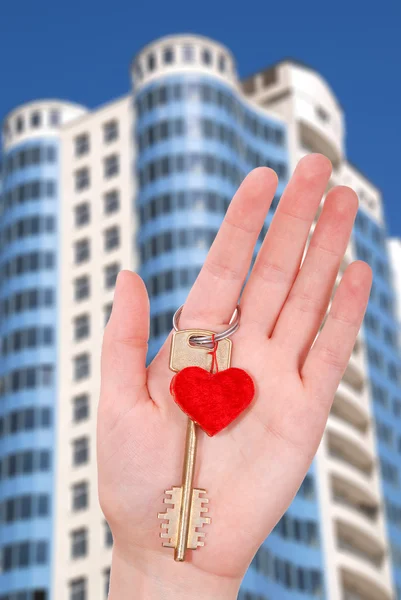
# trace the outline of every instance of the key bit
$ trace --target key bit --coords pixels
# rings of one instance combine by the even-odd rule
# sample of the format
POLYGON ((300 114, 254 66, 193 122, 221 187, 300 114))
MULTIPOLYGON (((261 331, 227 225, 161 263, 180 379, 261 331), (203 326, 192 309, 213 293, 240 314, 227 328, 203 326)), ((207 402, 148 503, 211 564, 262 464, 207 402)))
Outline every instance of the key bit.
MULTIPOLYGON (((164 503, 172 505, 163 512, 158 513, 158 518, 168 522, 161 523, 161 530, 160 537, 165 541, 161 542, 164 547, 177 548, 178 528, 180 515, 182 487, 175 487, 170 490, 166 490, 165 494, 170 497, 164 498, 164 503)), ((186 549, 196 549, 197 547, 204 546, 204 541, 205 533, 196 530, 205 524, 210 524, 210 518, 202 515, 208 512, 208 508, 202 505, 210 501, 204 496, 205 490, 193 488, 192 493, 192 499, 187 542, 186 549)))
POLYGON ((169 521, 161 524, 162 530, 160 537, 168 541, 163 541, 163 546, 175 548, 174 559, 178 561, 184 561, 186 549, 194 549, 204 545, 202 533, 196 529, 210 523, 210 518, 202 515, 209 510, 203 504, 207 503, 208 499, 204 497, 205 490, 193 488, 193 483, 196 449, 196 424, 188 418, 184 463, 181 487, 174 487, 166 492, 167 497, 164 502, 171 505, 165 512, 158 514, 158 518, 169 521))

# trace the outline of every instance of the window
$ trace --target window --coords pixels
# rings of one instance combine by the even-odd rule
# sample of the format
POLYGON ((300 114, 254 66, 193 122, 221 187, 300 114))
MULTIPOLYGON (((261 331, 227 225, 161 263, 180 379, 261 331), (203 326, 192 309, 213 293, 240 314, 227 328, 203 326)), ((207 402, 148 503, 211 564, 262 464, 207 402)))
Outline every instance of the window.
POLYGON ((41 114, 38 112, 36 111, 31 114, 31 124, 32 128, 36 128, 40 127, 41 123, 41 114))
POLYGON ((108 289, 113 288, 115 285, 117 276, 120 270, 120 266, 119 263, 112 263, 112 264, 105 267, 104 272, 105 281, 104 282, 105 288, 108 289))
POLYGON ((220 55, 218 64, 220 72, 224 73, 226 70, 226 60, 224 56, 222 55, 220 55))
POLYGON ((377 420, 376 423, 376 429, 377 435, 379 440, 391 448, 393 447, 394 441, 394 433, 392 428, 387 424, 377 420))
POLYGON ((141 80, 143 75, 141 64, 138 61, 135 66, 135 70, 136 76, 138 80, 141 80))
POLYGON ((49 497, 46 495, 42 494, 38 496, 37 503, 37 512, 38 516, 42 517, 48 515, 50 511, 50 506, 49 497))
MULTIPOLYGON (((2 570, 5 572, 34 565, 39 565, 47 563, 47 543, 43 541, 32 542, 28 541, 24 541, 12 545, 4 546, 2 549, 3 560, 2 561, 2 570)), ((14 597, 19 600, 19 594, 14 597)))
POLYGON ((83 437, 73 440, 73 466, 79 466, 85 464, 89 461, 89 442, 87 437, 83 437))
POLYGON ((87 134, 81 134, 75 138, 75 155, 76 157, 80 157, 87 154, 89 152, 90 146, 89 139, 89 135, 87 134))
POLYGON ((46 450, 33 450, 31 451, 27 450, 25 451, 4 456, 0 464, 2 481, 3 480, 20 476, 25 474, 42 471, 49 471, 50 467, 50 453, 46 450))
POLYGON ((90 281, 88 276, 81 276, 83 277, 76 278, 74 284, 74 292, 75 300, 79 301, 89 297, 90 289, 90 281))
POLYGON ((205 65, 210 65, 212 60, 211 52, 209 50, 205 49, 204 49, 202 53, 202 60, 205 65))
POLYGON ((79 204, 75 207, 74 211, 75 217, 75 226, 80 227, 89 223, 90 221, 90 207, 89 203, 86 202, 79 204))
POLYGON ((86 509, 88 506, 88 483, 85 481, 76 484, 72 486, 72 511, 78 511, 86 509))
POLYGON ((88 377, 90 373, 90 358, 88 353, 83 353, 76 356, 73 361, 74 367, 74 380, 78 381, 88 377))
POLYGON ((87 555, 88 546, 87 533, 87 528, 82 528, 72 531, 71 536, 71 558, 75 559, 83 557, 87 555))
POLYGON ((81 340, 88 337, 90 333, 90 319, 88 314, 84 314, 79 316, 74 319, 74 338, 76 341, 81 340))
POLYGON ((109 156, 104 159, 104 176, 105 178, 109 178, 115 176, 119 173, 119 156, 115 154, 109 156))
POLYGON ((105 143, 109 143, 117 139, 118 139, 119 132, 118 123, 116 120, 112 120, 104 124, 103 128, 104 140, 105 143))
POLYGON ((47 406, 42 408, 26 408, 20 409, 4 414, 4 416, 0 417, 0 439, 5 435, 13 435, 25 431, 30 431, 35 429, 51 427, 51 410, 47 406))
POLYGON ((384 480, 391 484, 395 487, 399 488, 399 475, 397 466, 393 464, 382 458, 380 459, 381 469, 381 473, 384 480))
POLYGON ((55 197, 56 193, 56 185, 54 180, 32 180, 16 186, 8 191, 7 193, 3 198, 3 204, 4 208, 11 208, 29 202, 38 201, 42 199, 55 197))
POLYGON ((57 127, 60 123, 60 112, 57 110, 52 110, 50 113, 49 121, 51 126, 53 127, 57 127))
POLYGON ((298 491, 298 496, 303 498, 306 499, 313 499, 315 496, 315 490, 314 481, 313 477, 309 474, 307 474, 300 487, 298 491))
POLYGON ((105 537, 104 539, 105 547, 111 547, 113 544, 113 538, 111 530, 109 525, 106 520, 104 523, 105 529, 105 537))
POLYGON ((89 260, 90 256, 90 246, 89 239, 85 238, 76 242, 74 246, 75 264, 80 264, 89 260))
POLYGON ((24 129, 24 120, 22 116, 19 116, 16 121, 16 129, 17 133, 22 133, 24 129))
POLYGON ((388 327, 384 327, 383 330, 383 337, 386 343, 395 348, 397 347, 397 332, 393 330, 388 327))
POLYGON ((106 326, 109 320, 111 314, 112 308, 112 303, 110 303, 104 306, 104 325, 106 326))
POLYGON ((326 110, 323 107, 319 106, 317 107, 316 108, 316 113, 318 117, 321 121, 325 122, 329 121, 330 117, 326 110))
POLYGON ((372 391, 373 401, 379 405, 380 405, 385 408, 387 408, 389 400, 388 398, 389 394, 387 390, 373 381, 372 382, 372 391))
POLYGON ((110 579, 110 575, 111 571, 110 568, 104 570, 104 599, 107 600, 109 597, 110 579))
POLYGON ((6 394, 15 393, 26 389, 30 389, 42 387, 48 387, 53 385, 53 366, 51 365, 44 364, 33 367, 30 366, 10 371, 2 376, 0 388, 0 398, 6 394))
POLYGON ((105 214, 110 214, 115 212, 119 210, 120 204, 120 196, 118 190, 111 190, 105 194, 104 199, 104 210, 105 214))
POLYGON ((80 578, 70 581, 70 595, 69 600, 88 600, 87 593, 87 582, 86 578, 80 578))
POLYGON ((1 353, 5 356, 12 353, 21 351, 28 348, 30 349, 42 346, 48 346, 53 344, 53 329, 47 326, 45 327, 31 327, 24 329, 19 329, 15 330, 8 335, 3 337, 1 346, 0 347, 1 353))
POLYGON ((89 398, 88 394, 81 394, 73 397, 73 422, 77 423, 87 419, 89 416, 89 398))
POLYGON ((81 191, 88 188, 90 184, 90 180, 89 169, 85 167, 85 168, 80 169, 75 172, 75 187, 76 191, 81 191))
POLYGON ((147 64, 148 70, 152 72, 155 68, 156 64, 155 55, 151 53, 147 57, 147 64))
POLYGON ((187 63, 193 62, 194 58, 194 49, 193 47, 189 45, 185 45, 183 48, 183 58, 184 62, 189 62, 187 63))
POLYGON ((170 47, 164 49, 163 58, 165 64, 170 64, 173 62, 174 58, 173 49, 170 47))
POLYGON ((47 560, 47 543, 43 541, 42 542, 38 542, 36 546, 36 563, 39 564, 46 564, 47 560))
POLYGON ((27 520, 33 518, 40 518, 49 515, 49 497, 43 494, 35 495, 29 495, 25 495, 12 497, 0 504, 0 524, 11 523, 22 520, 27 520))
POLYGON ((114 226, 105 230, 104 235, 104 247, 105 251, 109 251, 113 249, 118 248, 120 244, 120 230, 118 226, 114 226))

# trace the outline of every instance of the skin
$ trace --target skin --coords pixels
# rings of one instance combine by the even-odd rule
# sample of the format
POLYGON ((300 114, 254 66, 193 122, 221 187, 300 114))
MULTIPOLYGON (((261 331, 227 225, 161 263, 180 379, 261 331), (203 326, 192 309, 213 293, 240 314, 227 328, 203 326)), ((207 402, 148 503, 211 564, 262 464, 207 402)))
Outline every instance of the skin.
MULTIPOLYGON (((170 397, 169 386, 173 374, 168 367, 170 336, 148 369, 145 365, 149 327, 149 301, 141 277, 125 270, 118 277, 112 314, 104 335, 102 359, 102 385, 98 416, 98 458, 100 503, 114 536, 110 599, 236 599, 242 577, 257 550, 292 501, 317 451, 337 386, 345 370, 363 318, 371 286, 371 271, 367 264, 357 261, 347 267, 321 329, 358 207, 356 192, 342 185, 330 189, 302 265, 308 233, 330 179, 331 165, 326 157, 315 153, 301 159, 282 197, 241 298, 241 326, 233 338, 232 366, 243 368, 253 377, 257 391, 253 404, 234 423, 211 439, 199 433, 195 485, 207 489, 212 524, 204 526, 207 546, 187 553, 187 562, 175 563, 170 549, 161 547, 159 512, 164 510, 163 493, 173 485, 180 485, 186 418, 170 397)), ((222 331, 232 316, 250 265, 254 247, 276 189, 277 176, 271 169, 258 167, 247 176, 234 197, 202 269, 188 297, 179 326, 222 331)))

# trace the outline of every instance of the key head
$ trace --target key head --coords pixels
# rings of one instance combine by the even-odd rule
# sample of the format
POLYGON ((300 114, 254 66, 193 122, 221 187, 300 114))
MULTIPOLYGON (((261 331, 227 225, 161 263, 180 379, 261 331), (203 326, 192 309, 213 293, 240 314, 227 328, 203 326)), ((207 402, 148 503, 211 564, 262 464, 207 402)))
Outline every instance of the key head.
MULTIPOLYGON (((191 337, 205 335, 212 336, 213 332, 205 330, 196 329, 180 330, 173 333, 170 350, 170 359, 169 366, 172 371, 177 372, 189 366, 198 366, 209 371, 211 370, 212 362, 211 348, 204 346, 195 346, 190 343, 191 337)), ((229 338, 225 338, 218 343, 216 355, 219 370, 223 370, 230 367, 231 360, 232 342, 229 338)))

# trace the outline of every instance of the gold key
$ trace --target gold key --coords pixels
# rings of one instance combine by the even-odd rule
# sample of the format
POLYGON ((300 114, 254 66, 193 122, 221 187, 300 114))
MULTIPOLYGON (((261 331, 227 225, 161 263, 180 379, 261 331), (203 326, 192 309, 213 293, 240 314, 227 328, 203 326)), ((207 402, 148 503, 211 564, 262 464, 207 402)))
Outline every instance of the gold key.
MULTIPOLYGON (((158 514, 158 518, 168 521, 161 524, 162 532, 159 536, 164 539, 163 546, 174 548, 174 560, 184 562, 186 549, 195 549, 204 545, 205 533, 196 530, 210 523, 210 518, 203 515, 209 511, 205 504, 209 503, 205 490, 193 487, 197 437, 197 426, 192 420, 188 418, 184 459, 182 475, 182 482, 180 487, 173 487, 165 492, 167 497, 163 501, 170 506, 163 512, 158 514)), ((210 371, 213 357, 209 354, 211 348, 191 345, 190 341, 191 337, 196 336, 213 335, 213 332, 202 330, 181 330, 173 334, 170 356, 170 368, 176 372, 188 366, 199 366, 210 371)), ((216 351, 219 369, 227 369, 230 365, 232 341, 227 338, 220 341, 216 351)))

